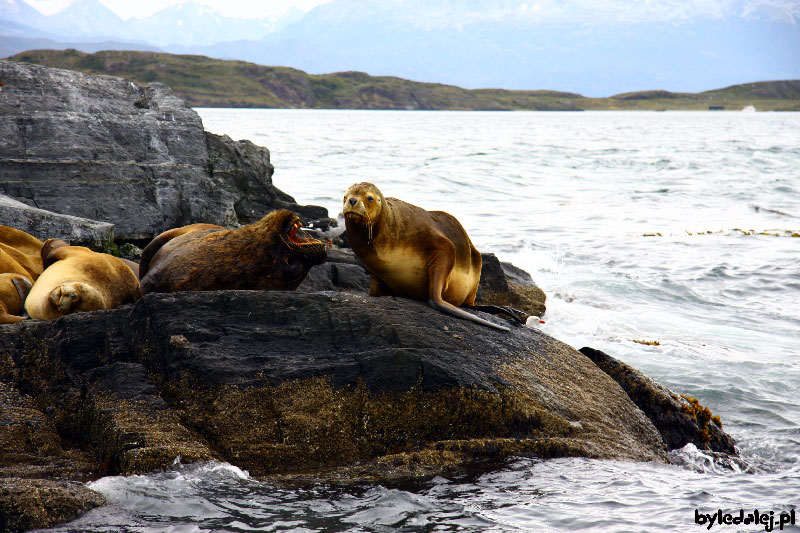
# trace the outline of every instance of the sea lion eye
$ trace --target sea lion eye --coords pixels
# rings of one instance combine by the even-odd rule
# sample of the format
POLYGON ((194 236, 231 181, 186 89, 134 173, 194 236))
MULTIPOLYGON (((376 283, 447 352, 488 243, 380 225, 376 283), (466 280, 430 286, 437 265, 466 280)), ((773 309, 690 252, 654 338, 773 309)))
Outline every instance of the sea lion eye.
POLYGON ((368 196, 367 199, 369 203, 370 201, 370 203, 374 201, 374 198, 372 196, 368 196))

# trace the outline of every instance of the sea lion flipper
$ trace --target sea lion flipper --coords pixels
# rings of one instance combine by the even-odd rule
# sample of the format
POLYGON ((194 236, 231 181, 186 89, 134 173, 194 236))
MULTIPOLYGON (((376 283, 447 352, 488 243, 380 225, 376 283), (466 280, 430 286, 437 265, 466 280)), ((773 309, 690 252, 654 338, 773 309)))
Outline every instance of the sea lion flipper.
POLYGON ((25 277, 22 276, 12 279, 13 284, 16 288, 19 296, 20 302, 20 307, 24 308, 25 301, 32 287, 31 281, 25 277))
POLYGON ((448 240, 440 239, 438 250, 432 254, 428 268, 429 278, 429 297, 428 302, 431 307, 447 314, 504 331, 509 332, 509 328, 496 324, 473 315, 446 301, 442 298, 449 273, 452 271, 455 261, 455 246, 448 240))
POLYGON ((462 306, 468 309, 494 314, 500 314, 508 317, 520 325, 526 325, 527 315, 519 310, 507 306, 489 305, 472 305, 468 306, 462 306))
POLYGON ((374 275, 370 275, 370 285, 369 296, 395 296, 394 292, 379 278, 374 275))
POLYGON ((509 328, 494 323, 471 314, 460 308, 454 306, 445 301, 441 300, 437 301, 433 299, 429 299, 428 302, 430 306, 444 313, 493 328, 506 332, 510 332, 509 328))

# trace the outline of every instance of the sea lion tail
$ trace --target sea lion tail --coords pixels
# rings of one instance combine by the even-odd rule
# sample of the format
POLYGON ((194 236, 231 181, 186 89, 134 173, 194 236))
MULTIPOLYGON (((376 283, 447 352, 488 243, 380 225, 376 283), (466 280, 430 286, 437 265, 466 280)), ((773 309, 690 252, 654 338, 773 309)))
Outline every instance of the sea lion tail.
POLYGON ((509 328, 494 323, 471 314, 445 301, 437 301, 433 299, 429 299, 428 302, 430 306, 444 313, 466 320, 506 332, 510 332, 509 328))

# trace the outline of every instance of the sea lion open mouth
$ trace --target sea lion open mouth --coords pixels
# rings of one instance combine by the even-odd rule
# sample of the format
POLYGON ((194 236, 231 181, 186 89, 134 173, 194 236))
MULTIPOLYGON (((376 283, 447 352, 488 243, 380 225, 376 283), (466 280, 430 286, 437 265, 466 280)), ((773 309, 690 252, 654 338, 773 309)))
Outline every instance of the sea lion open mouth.
POLYGON ((301 231, 302 223, 298 217, 293 217, 290 222, 287 228, 281 236, 282 240, 289 246, 306 246, 323 245, 322 241, 320 241, 311 237, 303 231, 301 231))

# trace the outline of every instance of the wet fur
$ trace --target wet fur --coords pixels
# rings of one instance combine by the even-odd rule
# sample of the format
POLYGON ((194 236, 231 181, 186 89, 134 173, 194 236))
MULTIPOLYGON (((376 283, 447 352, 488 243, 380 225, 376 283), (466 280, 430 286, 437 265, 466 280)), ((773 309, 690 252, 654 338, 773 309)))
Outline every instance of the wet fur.
POLYGON ((74 312, 112 309, 124 304, 136 301, 142 294, 135 273, 122 260, 107 254, 94 252, 84 247, 70 246, 62 241, 51 240, 45 242, 42 248, 42 263, 47 266, 32 288, 25 303, 25 309, 31 318, 46 320, 51 320, 74 312))
POLYGON ((311 266, 322 263, 325 256, 324 243, 311 239, 309 244, 301 246, 287 242, 286 229, 297 216, 286 209, 269 213, 258 222, 233 230, 209 224, 197 224, 167 231, 154 239, 144 250, 140 264, 140 278, 143 292, 167 292, 197 290, 294 290, 303 282, 311 266))
POLYGON ((504 331, 509 329, 468 313, 458 307, 474 305, 480 277, 482 262, 480 254, 472 244, 466 232, 455 217, 443 211, 429 211, 395 198, 385 198, 376 186, 366 182, 352 185, 345 194, 343 201, 348 240, 354 252, 371 273, 370 296, 400 296, 426 302, 442 312, 504 331))

